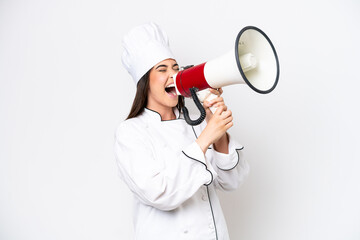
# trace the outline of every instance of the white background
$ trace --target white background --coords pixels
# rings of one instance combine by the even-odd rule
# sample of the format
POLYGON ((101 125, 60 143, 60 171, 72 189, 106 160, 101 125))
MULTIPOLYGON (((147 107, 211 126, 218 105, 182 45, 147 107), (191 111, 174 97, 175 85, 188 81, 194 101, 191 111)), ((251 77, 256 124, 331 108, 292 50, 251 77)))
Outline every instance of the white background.
POLYGON ((220 194, 230 233, 232 239, 261 240, 360 240, 360 177, 359 130, 360 116, 359 109, 360 4, 357 0, 247 1, 211 0, 189 1, 51 0, 0 0, 0 240, 65 240, 132 239, 132 195, 118 177, 113 152, 113 141, 116 125, 127 116, 136 88, 121 63, 121 40, 123 35, 134 26, 155 20, 168 33, 171 46, 180 65, 197 64, 210 60, 232 49, 237 32, 247 25, 257 26, 267 33, 277 50, 281 68, 279 86, 271 94, 259 95, 243 84, 224 88, 225 101, 234 113, 235 123, 230 132, 245 146, 244 152, 251 167, 250 176, 241 188, 234 192, 220 194))

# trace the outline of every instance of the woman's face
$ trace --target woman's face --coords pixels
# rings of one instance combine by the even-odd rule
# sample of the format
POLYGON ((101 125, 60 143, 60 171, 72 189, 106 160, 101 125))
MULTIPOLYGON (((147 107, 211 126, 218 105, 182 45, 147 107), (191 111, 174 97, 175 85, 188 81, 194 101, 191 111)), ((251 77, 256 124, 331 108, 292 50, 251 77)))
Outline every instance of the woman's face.
POLYGON ((151 69, 149 79, 148 104, 153 109, 168 107, 175 107, 178 102, 178 96, 175 89, 173 75, 179 71, 179 67, 176 61, 172 59, 167 59, 157 64, 151 69))

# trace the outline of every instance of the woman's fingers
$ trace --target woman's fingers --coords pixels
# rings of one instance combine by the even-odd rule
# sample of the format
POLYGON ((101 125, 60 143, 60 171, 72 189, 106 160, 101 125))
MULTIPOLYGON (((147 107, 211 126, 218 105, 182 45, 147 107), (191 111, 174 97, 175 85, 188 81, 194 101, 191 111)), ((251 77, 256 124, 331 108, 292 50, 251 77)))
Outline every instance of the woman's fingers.
POLYGON ((224 119, 224 121, 225 125, 229 123, 230 122, 232 122, 233 118, 234 117, 230 116, 229 117, 224 119))
POLYGON ((227 125, 233 121, 233 119, 232 112, 229 110, 224 110, 224 108, 225 107, 221 106, 216 110, 215 114, 218 119, 218 123, 226 127, 227 125))
POLYGON ((223 106, 219 106, 216 110, 214 114, 219 115, 221 115, 224 110, 224 107, 223 106))
POLYGON ((224 109, 222 110, 226 111, 227 109, 227 105, 226 107, 225 103, 221 102, 219 104, 218 102, 215 106, 214 104, 214 107, 218 107, 223 106, 224 109))
POLYGON ((222 88, 219 88, 218 91, 220 92, 220 96, 223 92, 222 88))
POLYGON ((204 101, 203 106, 206 108, 208 108, 212 106, 213 104, 212 103, 208 101, 204 101))
POLYGON ((225 130, 227 130, 233 126, 233 121, 230 122, 225 125, 225 130))
POLYGON ((231 110, 225 110, 227 111, 223 111, 222 115, 221 113, 221 118, 224 119, 225 119, 232 116, 232 114, 231 110))
POLYGON ((206 106, 212 106, 218 103, 224 102, 224 99, 221 97, 217 97, 212 100, 210 101, 204 101, 204 104, 206 104, 206 106))
POLYGON ((216 95, 220 96, 223 92, 222 88, 215 89, 211 88, 210 87, 210 92, 216 95))

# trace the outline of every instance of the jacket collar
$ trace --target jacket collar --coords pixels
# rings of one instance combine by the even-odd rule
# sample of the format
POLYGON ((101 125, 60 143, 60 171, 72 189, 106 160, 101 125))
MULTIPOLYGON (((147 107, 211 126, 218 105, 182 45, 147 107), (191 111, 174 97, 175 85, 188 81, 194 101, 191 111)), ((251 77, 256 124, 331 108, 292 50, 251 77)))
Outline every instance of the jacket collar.
POLYGON ((157 112, 153 110, 149 109, 145 107, 144 110, 144 115, 151 118, 152 119, 163 122, 172 121, 176 120, 181 119, 181 114, 180 114, 178 109, 175 107, 174 106, 173 111, 176 117, 176 119, 172 120, 163 120, 161 119, 161 115, 157 112))

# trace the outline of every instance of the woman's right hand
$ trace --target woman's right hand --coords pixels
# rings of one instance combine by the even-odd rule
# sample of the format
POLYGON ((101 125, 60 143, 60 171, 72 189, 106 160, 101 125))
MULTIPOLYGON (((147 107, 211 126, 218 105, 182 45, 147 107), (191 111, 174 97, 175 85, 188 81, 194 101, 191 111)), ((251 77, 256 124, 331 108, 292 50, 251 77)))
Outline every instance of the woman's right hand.
POLYGON ((221 138, 226 132, 229 128, 233 126, 233 121, 232 112, 229 110, 224 111, 226 108, 225 104, 224 106, 219 106, 207 124, 207 125, 200 135, 196 141, 204 153, 206 152, 209 146, 221 138))

